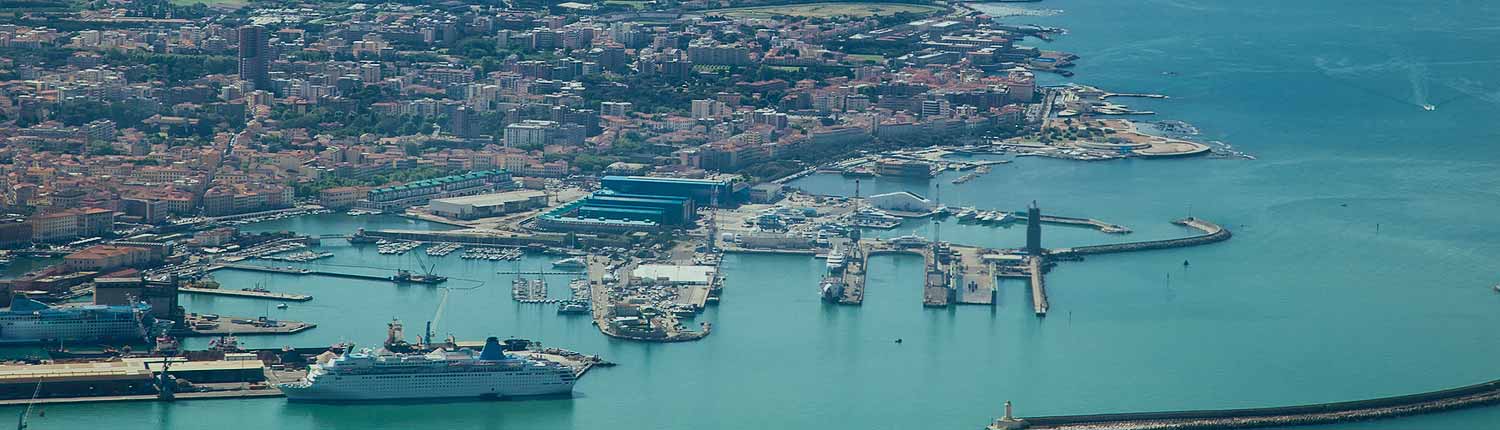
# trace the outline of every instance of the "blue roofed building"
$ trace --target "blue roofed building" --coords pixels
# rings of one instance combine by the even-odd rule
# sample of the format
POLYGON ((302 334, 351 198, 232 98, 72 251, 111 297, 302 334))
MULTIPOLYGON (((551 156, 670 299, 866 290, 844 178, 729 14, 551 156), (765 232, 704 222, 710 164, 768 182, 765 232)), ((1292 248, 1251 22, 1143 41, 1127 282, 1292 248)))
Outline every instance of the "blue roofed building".
POLYGON ((731 182, 719 180, 634 176, 607 176, 601 179, 601 187, 618 193, 644 195, 685 197, 692 200, 696 206, 709 206, 713 203, 716 193, 719 206, 731 206, 740 201, 731 182))

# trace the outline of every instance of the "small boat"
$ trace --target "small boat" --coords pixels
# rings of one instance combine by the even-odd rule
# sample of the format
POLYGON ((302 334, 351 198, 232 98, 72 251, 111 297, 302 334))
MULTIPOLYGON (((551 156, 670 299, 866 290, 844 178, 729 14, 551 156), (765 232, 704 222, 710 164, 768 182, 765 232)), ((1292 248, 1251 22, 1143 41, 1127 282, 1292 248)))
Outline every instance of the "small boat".
POLYGON ((1426 111, 1434 111, 1436 110, 1436 106, 1431 104, 1422 104, 1421 107, 1426 111))
POLYGON ((278 303, 276 306, 276 308, 281 309, 287 309, 288 307, 288 305, 284 303, 278 303))
POLYGON ((556 268, 571 269, 579 269, 587 267, 587 261, 580 257, 572 257, 552 262, 552 266, 556 268))
POLYGON ((1188 260, 1184 260, 1183 265, 1185 267, 1191 266, 1188 260))
POLYGON ((1498 284, 1493 287, 1494 291, 1499 292, 1500 292, 1500 284, 1498 284))

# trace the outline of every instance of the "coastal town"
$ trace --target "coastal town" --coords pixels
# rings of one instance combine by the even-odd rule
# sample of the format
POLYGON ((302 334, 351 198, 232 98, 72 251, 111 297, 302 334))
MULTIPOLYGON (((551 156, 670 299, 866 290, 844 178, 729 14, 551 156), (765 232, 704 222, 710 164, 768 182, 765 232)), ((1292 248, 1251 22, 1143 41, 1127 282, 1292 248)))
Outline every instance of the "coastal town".
MULTIPOLYGON (((1065 29, 1009 22, 964 2, 800 3, 765 0, 317 2, 127 0, 104 2, 37 1, 46 5, 0 17, 0 267, 17 267, 0 280, 0 342, 41 348, 0 365, 0 404, 264 397, 343 401, 333 382, 390 363, 542 371, 516 392, 465 391, 462 396, 492 398, 566 394, 591 368, 615 365, 599 355, 521 338, 442 339, 434 330, 453 291, 500 287, 512 306, 585 323, 608 340, 635 343, 693 342, 726 335, 704 311, 735 305, 723 262, 728 254, 790 255, 819 260, 820 277, 805 290, 833 309, 864 306, 872 256, 905 255, 921 260, 922 283, 909 301, 928 310, 1000 305, 1002 278, 1024 285, 1028 318, 1049 315, 1047 272, 1097 255, 1203 246, 1230 240, 1230 228, 1192 215, 1170 220, 1177 237, 1130 240, 1133 227, 1107 221, 1113 214, 1044 213, 1045 200, 1022 207, 947 206, 936 193, 865 192, 860 181, 898 180, 957 187, 1032 156, 1079 162, 1196 157, 1251 157, 1195 139, 1196 129, 1184 122, 1143 120, 1155 112, 1130 108, 1123 100, 1171 100, 1169 95, 1064 82, 1080 56, 1047 48, 1065 29), (285 319, 269 311, 308 304, 341 309, 313 284, 333 279, 441 293, 435 314, 409 342, 405 322, 391 320, 379 350, 296 343, 302 334, 328 330, 326 321, 285 319), (396 219, 419 224, 323 231, 259 230, 257 224, 319 218, 396 219), (992 247, 940 234, 942 224, 1026 230, 1024 243, 992 247), (854 180, 853 195, 817 194, 792 183, 817 174, 854 180), (267 309, 259 315, 219 315, 186 298, 253 301, 267 309), (1100 235, 1096 245, 1049 246, 1043 228, 1083 229, 1100 235), (290 287, 220 282, 224 273, 313 280, 290 287), (456 261, 498 276, 510 289, 444 271, 456 261), (241 343, 257 336, 293 342, 276 348, 241 343), (382 260, 344 260, 368 249, 382 260)), ((1462 389, 1461 398, 1436 396, 1317 411, 1324 422, 1394 413, 1389 408, 1451 408, 1495 399, 1494 383, 1462 389)), ((1100 423, 1134 429, 1132 418, 1012 417, 1009 403, 992 428, 1081 428, 1100 423)), ((1268 410, 1258 423, 1298 423, 1299 411, 1268 410)), ((401 398, 387 387, 361 400, 401 398)), ((337 333, 339 338, 372 338, 369 333, 337 333)))

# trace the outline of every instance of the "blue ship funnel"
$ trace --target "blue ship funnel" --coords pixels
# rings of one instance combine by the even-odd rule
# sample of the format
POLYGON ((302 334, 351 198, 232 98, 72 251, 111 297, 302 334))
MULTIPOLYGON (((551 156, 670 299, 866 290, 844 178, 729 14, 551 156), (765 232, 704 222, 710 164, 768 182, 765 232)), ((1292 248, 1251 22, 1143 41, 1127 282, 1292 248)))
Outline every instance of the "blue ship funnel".
POLYGON ((488 337, 479 356, 480 360, 498 361, 504 359, 503 349, 496 337, 488 337))

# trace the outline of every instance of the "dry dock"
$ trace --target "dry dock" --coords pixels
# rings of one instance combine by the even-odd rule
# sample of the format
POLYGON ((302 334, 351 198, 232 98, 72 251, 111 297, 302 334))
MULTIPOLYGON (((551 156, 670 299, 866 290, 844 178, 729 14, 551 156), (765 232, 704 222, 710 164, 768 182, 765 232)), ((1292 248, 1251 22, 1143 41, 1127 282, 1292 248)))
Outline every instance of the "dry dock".
POLYGON ((271 292, 241 290, 213 289, 184 287, 178 287, 178 293, 214 295, 238 297, 290 301, 309 301, 313 297, 309 295, 292 294, 271 292))

